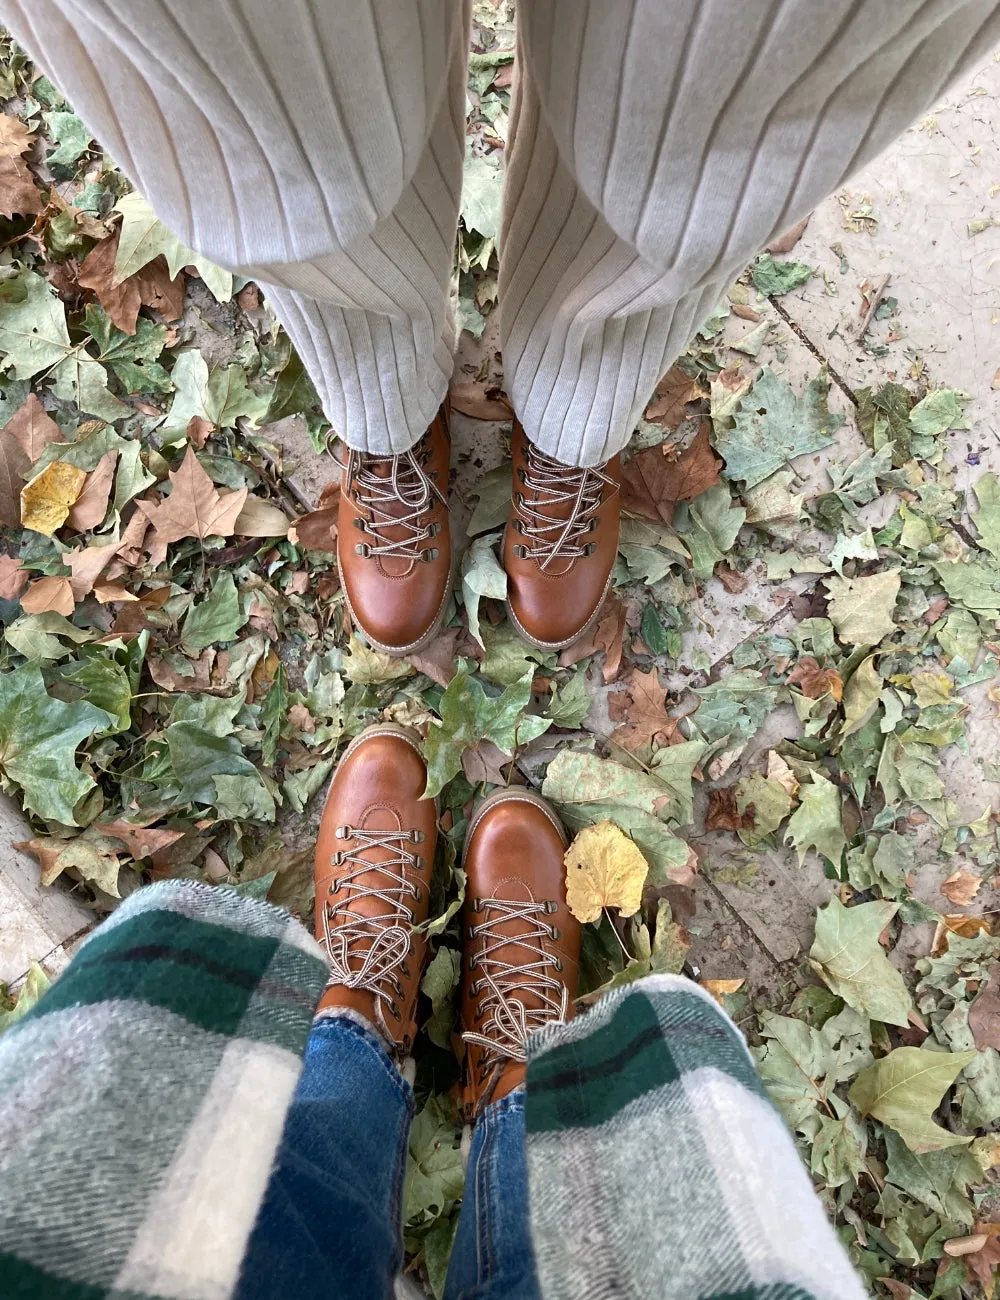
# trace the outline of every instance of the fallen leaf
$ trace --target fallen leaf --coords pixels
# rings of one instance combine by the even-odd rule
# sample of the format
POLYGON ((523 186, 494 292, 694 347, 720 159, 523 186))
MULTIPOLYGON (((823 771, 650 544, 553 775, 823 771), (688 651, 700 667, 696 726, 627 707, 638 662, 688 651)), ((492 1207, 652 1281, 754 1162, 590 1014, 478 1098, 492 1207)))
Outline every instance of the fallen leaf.
POLYGON ((942 955, 948 948, 948 934, 955 934, 963 938, 973 938, 980 933, 991 934, 990 919, 980 916, 970 916, 966 914, 943 914, 936 927, 931 947, 931 955, 936 957, 942 955))
POLYGON ((721 432, 716 422, 717 448, 727 462, 723 474, 727 479, 744 480, 748 488, 761 483, 796 457, 829 446, 834 440, 833 435, 843 422, 842 415, 830 411, 827 402, 830 381, 823 371, 808 384, 804 393, 797 395, 787 381, 779 377, 766 366, 750 392, 739 401, 733 429, 721 432))
POLYGON ((71 509, 66 521, 67 525, 79 532, 89 531, 99 526, 103 521, 107 512, 118 456, 117 450, 112 449, 101 458, 96 468, 87 475, 81 492, 71 509))
POLYGON ((16 214, 23 216, 36 215, 43 211, 44 205, 41 193, 27 164, 21 156, 32 144, 34 137, 22 122, 8 114, 2 114, 0 118, 0 195, 0 214, 10 219, 16 214))
POLYGON ((777 751, 771 750, 768 755, 767 779, 776 781, 789 795, 792 799, 796 798, 799 788, 799 782, 793 771, 777 751))
POLYGON ((120 820, 109 823, 98 824, 94 827, 105 835, 119 840, 124 844, 132 858, 137 860, 148 857, 184 837, 184 831, 140 826, 120 820))
POLYGON ((968 907, 979 890, 983 882, 981 877, 957 868, 941 885, 940 890, 954 905, 968 907))
POLYGON ((456 645, 461 632, 461 628, 448 628, 440 634, 428 645, 418 652, 409 654, 406 658, 416 671, 423 673, 440 686, 447 687, 455 674, 456 645))
POLYGON ((706 821, 706 831, 730 830, 737 831, 754 826, 754 817, 748 813, 741 813, 737 806, 737 794, 735 786, 712 790, 710 795, 706 821))
POLYGON ((671 524, 676 503, 682 500, 692 500, 717 483, 722 462, 712 449, 709 436, 710 424, 704 421, 690 445, 676 460, 669 459, 663 446, 651 447, 637 453, 621 470, 622 508, 630 513, 671 524))
POLYGON ((928 1050, 914 1047, 899 1047, 860 1072, 849 1091, 850 1100, 862 1113, 880 1120, 899 1133, 912 1152, 920 1154, 969 1143, 972 1138, 950 1132, 934 1123, 932 1116, 944 1094, 959 1074, 977 1056, 974 1050, 954 1053, 928 1050))
POLYGON ((213 422, 201 416, 193 415, 188 423, 186 433, 188 442, 197 449, 203 449, 209 437, 215 428, 213 422))
POLYGON ((702 979, 698 981, 699 985, 707 991, 722 1006, 724 997, 734 994, 740 990, 746 982, 744 978, 736 979, 702 979))
POLYGON ((6 555, 0 555, 0 600, 16 600, 20 594, 28 580, 28 572, 21 567, 20 561, 14 557, 6 555))
POLYGON ((854 578, 828 577, 824 581, 829 597, 828 614, 842 643, 860 646, 873 646, 895 631, 894 610, 901 579, 899 570, 892 570, 865 577, 854 578))
MULTIPOLYGON (((976 1226, 984 1230, 976 1233, 974 1238, 969 1238, 965 1240, 977 1240, 981 1237, 986 1238, 979 1248, 964 1255, 966 1264, 975 1274, 986 1297, 992 1296, 995 1270, 1000 1261, 1000 1239, 992 1232, 985 1230, 997 1228, 995 1223, 976 1226)), ((945 1242, 943 1247, 947 1252, 949 1243, 945 1242)))
POLYGON ((54 611, 65 616, 72 614, 75 604, 70 579, 58 576, 45 576, 30 584, 28 591, 21 596, 21 605, 25 613, 32 614, 54 611))
POLYGON ((486 421, 509 421, 514 411, 505 395, 498 389, 487 390, 486 386, 482 381, 471 380, 453 383, 449 390, 449 399, 453 409, 471 418, 486 421), (496 395, 488 395, 488 391, 496 395))
POLYGON ((583 923, 598 921, 604 907, 616 907, 625 918, 639 910, 648 869, 646 859, 635 844, 620 828, 608 820, 582 828, 565 852, 567 905, 574 916, 583 923))
POLYGON ((834 993, 841 997, 852 1007, 886 1023, 906 1027, 913 1001, 900 973, 889 961, 878 939, 898 910, 898 904, 879 900, 846 908, 835 894, 817 913, 815 939, 809 954, 809 964, 834 993))
POLYGON ((287 535, 289 528, 289 520, 280 508, 258 497, 250 495, 235 520, 234 531, 237 536, 265 538, 281 538, 287 535))
MULTIPOLYGON (((195 660, 186 659, 182 661, 184 666, 192 671, 188 674, 162 658, 153 657, 146 661, 150 675, 156 684, 171 692, 228 692, 228 686, 215 686, 211 680, 211 669, 215 659, 215 650, 207 649, 195 660)), ((180 656, 174 656, 175 663, 180 656)))
POLYGON ((814 848, 838 868, 846 841, 843 829, 841 797, 839 787, 816 772, 812 772, 809 784, 799 789, 800 806, 789 820, 786 830, 785 842, 791 842, 797 850, 800 866, 809 848, 814 848))
POLYGON ((687 404, 707 397, 708 393, 697 380, 692 378, 675 365, 659 380, 651 400, 645 411, 645 419, 672 431, 685 419, 687 404))
POLYGON ((838 703, 843 697, 843 682, 838 672, 832 668, 821 669, 815 657, 803 655, 787 678, 788 683, 799 685, 804 696, 811 699, 818 699, 829 693, 838 703))
POLYGON ((80 495, 86 478, 85 472, 74 465, 55 460, 21 489, 21 522, 23 527, 47 536, 52 536, 66 520, 73 505, 80 495))
POLYGON ((20 118, 5 113, 0 115, 0 157, 18 157, 28 150, 34 139, 34 134, 20 118))
POLYGON ((512 762, 511 756, 502 752, 498 747, 488 740, 482 740, 476 746, 465 749, 461 757, 462 770, 467 780, 473 785, 488 783, 505 787, 508 782, 507 774, 502 770, 512 762))
POLYGON ((784 255, 790 252, 800 240, 809 224, 812 215, 811 213, 773 242, 767 246, 767 251, 775 255, 784 255))
POLYGON ((64 555, 63 561, 71 570, 72 576, 70 582, 74 601, 81 601, 93 590, 96 580, 116 556, 119 547, 113 544, 103 546, 92 545, 64 555))
POLYGON ((5 430, 0 430, 0 526, 9 527, 19 527, 21 522, 21 510, 20 493, 31 467, 29 458, 18 441, 5 430))
POLYGON ((606 685, 614 680, 620 669, 623 650, 623 639, 626 622, 626 607, 612 591, 606 598, 600 614, 590 630, 560 653, 559 666, 568 667, 602 650, 605 654, 603 678, 606 685))
POLYGON ((140 598, 118 583, 113 582, 95 583, 92 591, 99 603, 104 604, 123 602, 138 602, 140 598))
POLYGON ((63 441, 63 436, 59 427, 45 410, 37 394, 32 391, 3 429, 13 436, 21 446, 32 465, 37 460, 48 443, 63 441))
POLYGON ((320 508, 299 517, 293 521, 288 530, 288 537, 290 541, 309 550, 326 551, 331 553, 336 551, 337 523, 340 507, 334 505, 320 508))
POLYGON ((990 966, 988 980, 969 1009, 968 1022, 978 1049, 993 1048, 1000 1051, 1000 969, 1000 964, 994 963, 990 966))
POLYGON ((248 488, 220 493, 200 464, 193 449, 189 447, 178 470, 168 472, 172 488, 170 495, 155 505, 139 499, 136 503, 156 529, 158 542, 173 542, 187 537, 206 538, 210 536, 230 537, 233 533, 236 521, 248 497, 248 488))
POLYGON ((172 280, 165 257, 160 255, 121 282, 116 279, 115 266, 119 250, 120 230, 116 230, 98 243, 84 259, 78 279, 80 285, 93 291, 107 315, 118 328, 130 335, 136 334, 138 312, 143 304, 159 312, 167 321, 178 320, 183 312, 185 277, 181 271, 172 280))
POLYGON ((666 714, 667 690, 661 686, 655 667, 645 673, 636 667, 629 676, 625 692, 608 698, 620 702, 623 724, 614 731, 610 738, 613 743, 632 751, 650 747, 658 737, 678 738, 677 721, 666 714))

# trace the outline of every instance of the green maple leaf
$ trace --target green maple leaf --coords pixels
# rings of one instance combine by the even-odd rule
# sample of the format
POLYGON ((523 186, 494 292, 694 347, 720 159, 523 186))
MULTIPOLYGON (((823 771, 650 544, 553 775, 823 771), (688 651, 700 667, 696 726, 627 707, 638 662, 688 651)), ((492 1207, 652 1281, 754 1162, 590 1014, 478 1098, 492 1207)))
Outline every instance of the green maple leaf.
POLYGON ((21 788, 26 807, 40 817, 67 825, 76 825, 72 808, 96 783, 76 767, 75 752, 80 742, 116 724, 116 718, 86 701, 65 702, 48 695, 38 664, 26 663, 0 676, 0 769, 5 779, 21 788))
POLYGON ((796 848, 801 866, 808 849, 814 848, 838 867, 846 841, 842 825, 840 788, 814 771, 809 785, 803 786, 799 790, 800 805, 788 822, 785 838, 796 848))
POLYGON ((825 907, 817 911, 815 940, 809 954, 810 965, 832 991, 842 997, 848 1005, 886 1023, 907 1026, 912 1000, 900 973, 889 961, 879 942, 879 936, 898 910, 898 904, 879 900, 846 908, 834 895, 825 907))
POLYGON ((467 229, 476 231, 485 237, 494 239, 498 236, 502 196, 502 174, 498 167, 482 156, 469 153, 464 164, 461 213, 467 229))
POLYGON ((260 722, 264 731, 261 747, 263 763, 268 766, 273 766, 276 760, 277 752, 281 729, 287 712, 288 700, 287 679, 283 665, 279 664, 260 709, 260 722))
POLYGON ((233 278, 231 273, 222 269, 184 244, 159 221, 148 202, 140 195, 133 192, 121 198, 115 208, 123 216, 115 265, 115 283, 120 283, 136 273, 161 254, 165 256, 171 279, 187 266, 193 266, 218 301, 227 303, 232 296, 233 278))
POLYGON ((936 1124, 931 1117, 948 1087, 977 1054, 974 1050, 955 1053, 933 1051, 912 1047, 901 1047, 892 1051, 859 1074, 850 1090, 849 1098, 863 1114, 872 1116, 897 1131, 912 1152, 919 1154, 970 1143, 971 1138, 950 1132, 936 1124))
POLYGON ((751 278, 755 287, 761 293, 767 296, 777 296, 785 294, 807 282, 814 273, 813 268, 803 263, 792 261, 776 261, 771 254, 763 254, 757 260, 752 269, 751 278))
POLYGON ((914 396, 902 385, 889 382, 877 390, 869 387, 859 388, 855 394, 858 404, 857 416, 859 428, 877 454, 889 455, 892 464, 898 468, 910 459, 910 444, 911 430, 909 416, 914 396))
POLYGON ((591 698, 587 688, 585 672, 579 671, 564 683, 554 686, 547 713, 555 726, 571 730, 578 730, 590 712, 591 698))
POLYGON ((403 1222, 420 1221, 435 1218, 443 1213, 448 1205, 462 1195, 464 1183, 464 1169, 459 1130, 452 1121, 446 1100, 433 1093, 413 1121, 410 1132, 405 1185, 403 1222))
POLYGON ((166 328, 144 317, 137 318, 135 335, 129 335, 116 327, 97 304, 88 304, 85 316, 86 325, 99 349, 99 361, 109 364, 127 392, 138 393, 158 391, 169 392, 174 387, 169 375, 157 359, 165 348, 166 328))
POLYGON ((431 726, 425 745, 428 768, 428 779, 425 797, 435 796, 460 771, 462 752, 485 739, 491 741, 506 754, 513 754, 517 747, 525 745, 548 729, 552 719, 525 714, 524 710, 530 701, 533 675, 530 669, 519 681, 509 686, 497 697, 488 697, 482 686, 463 664, 442 696, 440 704, 441 724, 431 726))
POLYGON ((465 553, 462 564, 462 591, 467 614, 470 634, 485 648, 479 621, 479 602, 483 596, 501 600, 505 599, 507 592, 507 577, 493 550, 493 543, 498 540, 497 535, 488 535, 474 539, 465 553))
POLYGON ((225 571, 220 573, 209 595, 202 601, 188 610, 182 629, 182 642, 187 649, 198 651, 216 643, 233 641, 240 628, 245 625, 248 615, 244 613, 232 574, 225 571))
POLYGON ((288 415, 308 412, 319 407, 320 403, 315 387, 294 347, 285 366, 278 375, 267 412, 267 422, 272 423, 288 415))
POLYGON ((966 429, 970 426, 964 416, 964 408, 972 398, 969 393, 953 388, 944 388, 928 393, 909 413, 909 424, 914 433, 925 436, 934 436, 952 429, 966 429))
POLYGON ((834 440, 832 434, 843 424, 843 416, 830 411, 827 404, 829 381, 824 371, 811 381, 802 396, 796 396, 790 385, 766 366, 750 393, 740 401, 733 429, 717 438, 717 449, 726 458, 725 477, 745 481, 749 488, 762 482, 797 456, 829 446, 834 440))
POLYGON ((994 473, 990 472, 982 475, 974 486, 975 494, 980 508, 970 513, 980 537, 979 545, 1000 561, 1000 482, 994 473))
POLYGON ((962 606, 971 612, 980 614, 988 618, 1000 618, 1000 567, 992 560, 984 558, 980 560, 938 561, 934 566, 942 585, 953 603, 962 606))
POLYGON ((46 280, 32 271, 26 271, 0 284, 0 349, 4 354, 3 369, 11 372, 16 379, 29 379, 42 370, 57 365, 69 356, 71 347, 63 304, 46 280))
POLYGON ((241 416, 246 417, 251 427, 256 427, 267 413, 269 397, 257 394, 248 387, 244 370, 235 363, 226 368, 216 367, 210 370, 202 354, 196 348, 180 352, 170 377, 175 389, 173 401, 161 431, 169 440, 178 441, 185 435, 190 420, 195 417, 207 420, 216 428, 233 428, 241 416))
POLYGON ((42 114, 49 135, 58 147, 46 157, 46 163, 53 168, 61 168, 71 172, 80 158, 88 149, 92 136, 90 131, 77 115, 70 111, 50 111, 42 114))
POLYGON ((693 573, 696 577, 704 579, 711 577, 716 563, 723 559, 734 543, 739 531, 746 519, 746 510, 732 502, 729 487, 718 482, 690 502, 679 502, 675 512, 674 526, 690 552, 693 573))

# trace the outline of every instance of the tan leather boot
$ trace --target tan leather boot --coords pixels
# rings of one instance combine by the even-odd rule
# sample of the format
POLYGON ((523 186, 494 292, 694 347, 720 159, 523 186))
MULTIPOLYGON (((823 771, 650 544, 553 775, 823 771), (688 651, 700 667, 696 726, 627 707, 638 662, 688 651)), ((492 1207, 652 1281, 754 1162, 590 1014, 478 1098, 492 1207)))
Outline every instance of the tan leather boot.
POLYGON ((334 775, 320 825, 315 857, 316 935, 330 959, 331 977, 317 1009, 349 1008, 373 1023, 400 1053, 408 1052, 416 1032, 414 1014, 426 952, 426 938, 413 930, 428 917, 430 883, 436 842, 436 802, 421 797, 426 786, 426 770, 416 732, 390 723, 367 728, 349 745, 334 775))
POLYGON ((349 450, 342 471, 337 544, 340 579, 351 615, 372 645, 388 654, 402 655, 416 651, 438 634, 452 587, 452 550, 447 503, 450 445, 446 407, 442 408, 425 435, 409 452, 385 458, 349 450))
POLYGON ((560 650, 579 638, 596 618, 609 588, 617 552, 620 514, 619 490, 620 456, 589 470, 560 464, 530 443, 519 423, 514 421, 512 442, 513 496, 504 537, 502 562, 508 576, 508 613, 525 641, 547 650, 560 650))
POLYGON ((501 1099, 526 1079, 525 1043, 530 1033, 548 1023, 567 1021, 572 1015, 578 983, 580 925, 566 907, 564 854, 566 841, 555 812, 542 798, 524 791, 505 790, 488 797, 478 809, 468 830, 464 858, 467 881, 463 921, 464 951, 461 1018, 466 1050, 463 1103, 467 1118, 473 1119, 487 1103, 501 1099))

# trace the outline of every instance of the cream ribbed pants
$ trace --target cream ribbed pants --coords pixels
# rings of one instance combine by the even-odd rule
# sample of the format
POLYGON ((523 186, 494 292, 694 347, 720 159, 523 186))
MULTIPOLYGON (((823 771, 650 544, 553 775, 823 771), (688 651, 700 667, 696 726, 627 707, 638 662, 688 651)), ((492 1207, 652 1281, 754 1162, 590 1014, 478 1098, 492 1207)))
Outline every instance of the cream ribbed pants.
MULTIPOLYGON (((500 289, 506 386, 530 439, 559 460, 583 465, 601 462, 624 446, 656 382, 748 259, 889 143, 968 65, 1000 40, 1000 4, 993 0, 520 0, 516 82, 507 155, 500 289)), ((352 447, 382 453, 403 451, 422 435, 449 385, 454 337, 447 301, 462 177, 468 18, 461 0, 0 0, 0 17, 46 70, 170 228, 199 252, 260 282, 301 355, 335 429, 352 447)))

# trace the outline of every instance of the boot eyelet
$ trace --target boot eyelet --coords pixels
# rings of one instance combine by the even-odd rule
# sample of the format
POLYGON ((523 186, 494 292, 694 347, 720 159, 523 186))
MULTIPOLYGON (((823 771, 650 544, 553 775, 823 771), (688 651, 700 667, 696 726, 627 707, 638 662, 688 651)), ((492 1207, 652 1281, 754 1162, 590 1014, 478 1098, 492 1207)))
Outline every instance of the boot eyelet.
POLYGON ((550 931, 552 939, 556 941, 560 940, 562 936, 561 930, 557 927, 553 926, 550 931))
POLYGON ((331 880, 328 893, 332 896, 339 892, 340 882, 338 877, 331 880))
POLYGON ((362 517, 355 516, 353 520, 353 526, 360 531, 365 532, 367 529, 366 521, 362 517))
POLYGON ((401 1015, 397 1008, 394 1005, 390 1004, 390 1013, 393 1019, 398 1022, 401 1021, 401 1015))
POLYGON ((599 522, 597 518, 593 518, 590 522, 588 531, 593 532, 597 531, 598 523, 599 522))
POLYGON ((548 914, 553 914, 557 912, 558 908, 558 903, 552 900, 547 900, 545 903, 545 909, 548 914))
POLYGON ((336 838, 341 839, 350 838, 348 833, 350 828, 346 826, 336 827, 335 834, 336 838))
POLYGON ((421 870, 426 866, 425 859, 420 855, 416 855, 414 862, 414 866, 417 871, 421 870))
POLYGON ((411 838, 414 843, 420 843, 424 841, 425 837, 424 832, 418 829, 414 829, 411 833, 411 838))
POLYGON ((438 558, 439 552, 436 548, 427 548, 421 552, 421 558, 423 562, 430 563, 438 558))
POLYGON ((588 543, 584 548, 584 554, 588 556, 594 554, 597 548, 596 543, 588 543))
POLYGON ((526 558, 526 547, 519 545, 515 545, 512 549, 515 557, 521 559, 526 558))
POLYGON ((355 546, 355 552, 361 557, 366 559, 371 557, 371 549, 369 545, 365 543, 360 543, 355 546))
POLYGON ((563 969, 563 964, 560 958, 556 958, 553 963, 556 971, 561 973, 563 969))
POLYGON ((423 894, 422 890, 418 887, 415 892, 414 899, 417 904, 421 903, 423 899, 423 894))
POLYGON ((516 506, 523 507, 524 503, 524 495, 519 491, 515 491, 514 496, 514 502, 516 506))
MULTIPOLYGON (((476 927, 470 926, 467 930, 467 937, 470 941, 476 937, 476 927)), ((475 959, 473 956, 471 964, 475 965, 475 959)))
POLYGON ((513 528, 518 534, 523 535, 524 528, 522 519, 515 518, 513 522, 513 528))

